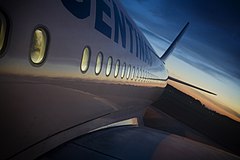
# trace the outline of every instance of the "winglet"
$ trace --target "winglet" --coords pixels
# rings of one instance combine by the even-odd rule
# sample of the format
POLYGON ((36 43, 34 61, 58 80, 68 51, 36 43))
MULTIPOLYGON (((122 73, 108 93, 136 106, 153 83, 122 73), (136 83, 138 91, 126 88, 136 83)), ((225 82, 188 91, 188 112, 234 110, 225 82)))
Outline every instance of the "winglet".
POLYGON ((185 32, 189 25, 189 21, 184 27, 182 30, 171 44, 165 52, 161 57, 161 59, 163 62, 166 61, 166 60, 170 54, 171 54, 177 44, 185 32))
POLYGON ((202 91, 207 93, 210 94, 217 96, 217 94, 212 92, 199 87, 193 85, 188 83, 175 78, 169 76, 168 79, 174 81, 188 86, 202 91))

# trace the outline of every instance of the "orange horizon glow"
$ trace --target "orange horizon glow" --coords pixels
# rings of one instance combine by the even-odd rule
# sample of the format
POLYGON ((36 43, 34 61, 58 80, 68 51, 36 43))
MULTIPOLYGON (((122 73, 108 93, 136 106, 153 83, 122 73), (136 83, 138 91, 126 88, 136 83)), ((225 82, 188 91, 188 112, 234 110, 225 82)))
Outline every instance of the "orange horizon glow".
POLYGON ((181 91, 201 101, 202 104, 206 105, 210 109, 237 121, 240 122, 240 87, 237 80, 233 78, 229 81, 229 77, 226 77, 218 75, 214 75, 210 74, 206 71, 203 71, 179 59, 173 55, 174 56, 170 56, 166 63, 166 68, 168 68, 170 76, 199 87, 208 90, 217 94, 217 97, 191 88, 185 85, 179 84, 171 81, 167 81, 181 91))
MULTIPOLYGON (((223 105, 221 104, 217 104, 212 101, 214 100, 211 100, 212 95, 209 95, 206 99, 206 96, 202 96, 204 95, 194 89, 191 88, 186 86, 173 81, 168 81, 169 84, 181 91, 198 100, 203 104, 209 109, 215 111, 220 114, 223 115, 224 115, 236 121, 240 122, 240 118, 230 113, 223 109, 220 105, 223 105)), ((226 105, 225 107, 227 107, 226 105)))

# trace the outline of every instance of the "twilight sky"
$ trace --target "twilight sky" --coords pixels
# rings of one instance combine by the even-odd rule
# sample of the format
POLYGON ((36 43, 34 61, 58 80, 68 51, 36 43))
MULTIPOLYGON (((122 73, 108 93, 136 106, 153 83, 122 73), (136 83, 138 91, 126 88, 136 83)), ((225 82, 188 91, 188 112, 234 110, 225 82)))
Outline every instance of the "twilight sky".
POLYGON ((143 32, 154 48, 159 56, 161 56, 185 24, 190 21, 190 26, 175 50, 166 62, 167 67, 170 75, 213 92, 217 93, 217 96, 212 96, 172 82, 169 82, 174 86, 200 100, 208 107, 222 114, 227 115, 236 120, 240 121, 240 34, 240 1, 236 0, 203 0, 199 1, 181 0, 122 0, 120 1, 129 14, 143 32))

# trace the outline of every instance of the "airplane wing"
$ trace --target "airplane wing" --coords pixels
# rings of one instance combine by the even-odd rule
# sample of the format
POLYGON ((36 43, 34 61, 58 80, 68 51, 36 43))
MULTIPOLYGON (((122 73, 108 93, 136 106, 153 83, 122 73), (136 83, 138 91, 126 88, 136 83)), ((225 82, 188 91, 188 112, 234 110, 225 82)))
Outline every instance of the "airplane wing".
POLYGON ((93 132, 87 135, 79 137, 71 141, 64 144, 50 152, 39 158, 38 160, 64 160, 68 159, 75 160, 83 159, 110 160, 131 160, 135 159, 142 160, 147 160, 151 159, 156 160, 161 158, 166 160, 171 159, 229 159, 238 159, 238 157, 219 149, 194 141, 176 135, 161 131, 145 127, 127 126, 122 127, 117 127, 105 129, 99 131, 93 132))
POLYGON ((216 97, 217 94, 213 92, 207 90, 196 86, 189 83, 183 81, 170 76, 169 75, 168 79, 174 81, 188 86, 201 91, 205 92, 209 94, 215 95, 216 97))
MULTIPOLYGON (((161 57, 160 59, 164 62, 166 61, 169 56, 175 48, 177 44, 180 40, 186 31, 189 26, 190 23, 188 22, 183 28, 181 31, 170 45, 168 48, 161 57)), ((201 88, 196 86, 183 81, 170 76, 168 76, 168 79, 174 81, 188 86, 204 92, 209 93, 207 94, 217 95, 217 94, 201 88)))

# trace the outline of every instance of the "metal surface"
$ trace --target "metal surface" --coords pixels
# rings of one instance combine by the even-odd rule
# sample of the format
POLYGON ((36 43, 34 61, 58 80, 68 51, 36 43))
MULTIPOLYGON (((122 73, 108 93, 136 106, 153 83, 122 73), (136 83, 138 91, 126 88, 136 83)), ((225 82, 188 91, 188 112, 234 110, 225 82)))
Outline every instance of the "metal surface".
POLYGON ((229 160, 240 159, 238 157, 226 152, 201 143, 196 142, 182 137, 152 129, 144 127, 130 127, 121 127, 111 128, 95 132, 85 136, 80 137, 65 144, 52 151, 40 158, 42 160, 46 159, 53 160, 61 160, 70 159, 74 160, 81 159, 86 159, 90 157, 96 159, 96 160, 101 159, 104 155, 108 159, 118 159, 131 160, 135 159, 142 160, 147 160, 151 159, 155 160, 160 159, 168 160, 185 159, 196 159, 200 160, 211 159, 219 159, 223 160, 225 159, 229 160), (102 156, 97 156, 100 154, 102 156))

